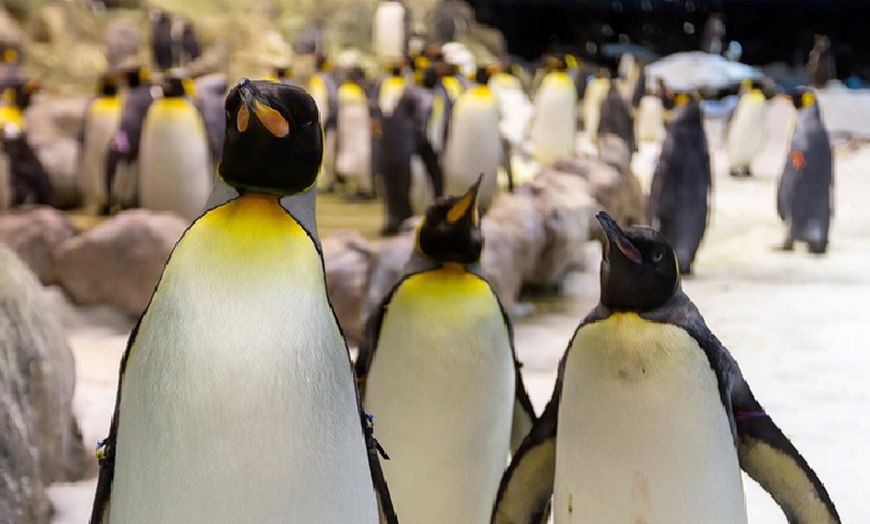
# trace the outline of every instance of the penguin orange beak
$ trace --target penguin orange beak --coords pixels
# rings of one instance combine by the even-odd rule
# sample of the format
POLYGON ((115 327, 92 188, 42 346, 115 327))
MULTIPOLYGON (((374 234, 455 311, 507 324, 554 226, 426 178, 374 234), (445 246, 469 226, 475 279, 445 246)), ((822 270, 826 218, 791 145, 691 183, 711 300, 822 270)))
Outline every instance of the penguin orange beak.
POLYGON ((283 138, 289 134, 289 122, 276 110, 268 105, 259 89, 249 79, 242 79, 239 85, 240 94, 244 104, 239 109, 236 120, 236 125, 239 132, 244 132, 248 127, 251 113, 255 116, 271 134, 278 138, 283 138))
POLYGON ((477 199, 479 190, 483 177, 483 173, 481 173, 476 181, 463 196, 460 200, 449 209, 446 218, 448 222, 453 223, 457 222, 471 211, 472 215, 472 223, 476 226, 479 220, 477 207, 477 199))
POLYGON ((641 264, 642 260, 642 256, 640 252, 628 238, 624 233, 616 222, 604 210, 595 215, 606 235, 608 244, 607 249, 615 246, 627 259, 636 264, 641 264))

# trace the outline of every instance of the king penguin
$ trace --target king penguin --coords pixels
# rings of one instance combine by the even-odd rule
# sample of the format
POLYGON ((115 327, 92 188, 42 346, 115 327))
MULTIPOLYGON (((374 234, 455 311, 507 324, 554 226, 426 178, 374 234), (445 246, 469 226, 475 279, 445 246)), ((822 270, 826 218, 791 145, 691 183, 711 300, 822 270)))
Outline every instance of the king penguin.
POLYGON ((444 189, 445 194, 459 194, 474 181, 473 174, 484 173, 480 189, 479 201, 482 209, 488 209, 498 189, 497 178, 499 166, 502 160, 503 146, 499 129, 500 119, 498 100, 488 85, 488 73, 484 67, 477 70, 477 84, 460 94, 453 106, 449 120, 443 159, 444 189))
POLYGON ((740 97, 728 126, 726 149, 730 164, 730 175, 737 177, 746 177, 751 176, 751 168, 753 161, 763 146, 766 115, 767 101, 761 89, 750 81, 744 81, 743 87, 745 91, 740 97))
POLYGON ((552 165, 556 160, 573 157, 575 152, 577 92, 573 81, 566 71, 566 64, 561 58, 553 58, 548 66, 549 71, 544 77, 534 99, 534 106, 529 125, 529 138, 533 148, 535 160, 542 166, 552 165))
POLYGON ((552 398, 505 473, 491 522, 497 523, 541 523, 552 494, 554 522, 746 523, 741 467, 770 494, 791 523, 814 524, 841 522, 827 491, 812 469, 757 401, 733 357, 707 327, 699 311, 682 290, 676 257, 667 240, 658 231, 644 227, 621 228, 603 211, 597 215, 606 237, 600 274, 601 301, 578 327, 561 361, 552 398))
POLYGON ((698 100, 681 93, 676 98, 676 107, 654 173, 651 185, 648 208, 649 222, 653 227, 660 230, 672 243, 678 259, 681 273, 689 275, 697 251, 706 230, 712 190, 712 179, 708 145, 702 122, 701 108, 698 100))
POLYGON ((121 116, 121 105, 118 93, 118 83, 117 74, 105 73, 100 77, 96 94, 89 102, 85 110, 79 133, 78 182, 82 192, 84 208, 95 215, 108 198, 105 185, 105 159, 110 141, 118 129, 121 116))
POLYGON ((787 224, 788 229, 784 249, 792 251, 795 240, 807 242, 810 253, 823 253, 827 250, 829 228, 833 205, 833 163, 830 140, 821 118, 819 106, 811 91, 794 98, 799 111, 796 127, 792 139, 788 158, 778 186, 777 207, 779 215, 787 224))
POLYGON ((202 116, 192 99, 192 80, 171 75, 164 81, 163 97, 154 101, 147 111, 143 125, 141 142, 139 184, 140 205, 148 209, 175 212, 190 221, 199 216, 213 186, 208 137, 202 116))
POLYGON ((326 293, 322 253, 316 231, 314 187, 322 155, 322 134, 314 101, 301 88, 269 82, 244 80, 229 92, 226 102, 226 138, 216 186, 203 214, 187 229, 171 254, 147 308, 132 333, 122 363, 116 406, 108 437, 99 447, 100 471, 91 523, 215 522, 379 522, 395 522, 367 419, 361 411, 346 343, 326 293))
POLYGON ((416 248, 406 267, 410 270, 369 318, 357 365, 366 410, 376 418, 379 439, 392 459, 383 465, 386 478, 390 484, 397 514, 407 523, 479 523, 487 520, 510 449, 512 424, 517 445, 530 428, 535 416, 521 379, 513 345, 511 324, 491 286, 480 274, 480 258, 483 244, 477 206, 479 179, 464 195, 438 199, 428 210, 416 234, 416 248))

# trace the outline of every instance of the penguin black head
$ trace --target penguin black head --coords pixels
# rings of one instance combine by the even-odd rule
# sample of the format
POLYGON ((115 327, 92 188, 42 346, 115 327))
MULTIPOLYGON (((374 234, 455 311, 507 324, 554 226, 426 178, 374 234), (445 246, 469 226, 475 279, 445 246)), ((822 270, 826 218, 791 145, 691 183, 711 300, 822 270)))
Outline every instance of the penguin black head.
POLYGON ((165 78, 162 87, 164 97, 169 98, 178 98, 187 96, 187 92, 185 84, 185 79, 177 76, 170 76, 165 78))
POLYGON ((606 236, 600 273, 601 293, 601 304, 613 310, 647 311, 660 306, 673 296, 680 287, 680 278, 676 256, 669 242, 659 231, 646 227, 629 227, 624 232, 607 213, 602 211, 596 215, 606 236))
POLYGON ((101 75, 98 82, 97 91, 98 95, 107 96, 116 96, 118 92, 118 78, 116 74, 110 73, 106 73, 101 75))
POLYGON ((300 87, 266 81, 252 81, 244 79, 227 94, 225 105, 226 121, 225 141, 218 172, 221 179, 241 192, 255 192, 282 195, 288 195, 303 192, 315 183, 322 157, 322 134, 317 107, 313 99, 300 87))
POLYGON ((440 198, 429 207, 417 233, 417 251, 437 262, 446 263, 472 264, 479 261, 483 244, 477 201, 478 192, 483 176, 482 174, 464 195, 440 198))

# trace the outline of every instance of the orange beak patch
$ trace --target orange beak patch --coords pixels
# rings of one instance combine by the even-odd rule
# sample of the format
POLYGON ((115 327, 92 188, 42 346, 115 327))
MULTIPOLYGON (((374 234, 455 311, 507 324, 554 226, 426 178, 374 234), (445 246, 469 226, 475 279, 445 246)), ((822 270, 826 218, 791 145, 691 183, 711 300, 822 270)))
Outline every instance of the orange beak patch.
POLYGON ((289 134, 289 125, 286 119, 276 110, 260 102, 259 100, 255 100, 253 105, 254 113, 268 131, 278 138, 283 138, 289 134))
POLYGON ((243 132, 247 129, 249 122, 250 117, 250 113, 246 105, 242 104, 239 109, 237 114, 236 123, 237 129, 239 132, 243 132))
POLYGON ((806 166, 806 162, 805 157, 802 152, 798 151, 791 152, 791 162, 795 169, 801 169, 806 166))

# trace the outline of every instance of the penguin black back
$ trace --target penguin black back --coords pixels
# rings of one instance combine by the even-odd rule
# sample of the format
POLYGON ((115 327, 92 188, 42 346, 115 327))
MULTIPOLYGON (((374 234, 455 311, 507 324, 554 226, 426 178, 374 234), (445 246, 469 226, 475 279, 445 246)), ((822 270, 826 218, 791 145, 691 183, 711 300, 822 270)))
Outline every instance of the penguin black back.
POLYGON ((428 209, 418 231, 417 248, 422 254, 438 262, 445 263, 473 264, 479 261, 482 252, 483 242, 477 206, 477 193, 482 179, 482 175, 465 195, 440 198, 428 209))
POLYGON ((301 88, 285 84, 243 79, 227 96, 225 105, 226 117, 226 133, 222 157, 218 170, 221 179, 241 192, 258 192, 281 195, 295 194, 305 191, 315 183, 323 152, 322 134, 317 108, 313 99, 301 88))

